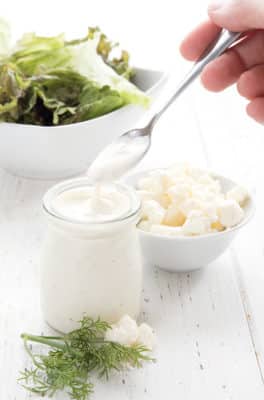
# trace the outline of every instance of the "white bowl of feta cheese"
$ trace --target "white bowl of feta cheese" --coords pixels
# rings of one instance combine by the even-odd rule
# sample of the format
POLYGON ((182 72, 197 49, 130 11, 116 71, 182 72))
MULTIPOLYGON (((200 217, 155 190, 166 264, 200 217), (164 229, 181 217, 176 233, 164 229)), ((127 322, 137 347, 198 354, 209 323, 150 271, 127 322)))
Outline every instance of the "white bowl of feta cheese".
POLYGON ((142 172, 133 175, 127 178, 127 182, 135 187, 142 202, 142 213, 138 228, 144 260, 148 264, 170 271, 184 272, 199 269, 209 264, 221 255, 229 246, 240 229, 247 224, 254 212, 254 201, 252 195, 242 186, 225 177, 181 163, 167 168, 142 172))

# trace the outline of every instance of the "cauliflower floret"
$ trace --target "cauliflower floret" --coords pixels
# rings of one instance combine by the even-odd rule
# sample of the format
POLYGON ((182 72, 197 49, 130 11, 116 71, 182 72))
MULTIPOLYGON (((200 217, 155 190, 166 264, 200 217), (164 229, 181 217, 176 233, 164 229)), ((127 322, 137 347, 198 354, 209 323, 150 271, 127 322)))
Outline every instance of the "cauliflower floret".
POLYGON ((177 237, 185 235, 183 233, 182 227, 172 227, 164 225, 159 225, 155 224, 150 227, 150 232, 156 234, 166 236, 167 236, 177 237))
POLYGON ((243 210, 238 203, 234 200, 225 200, 220 203, 220 204, 218 208, 219 221, 224 227, 229 228, 234 226, 240 223, 244 217, 244 212, 243 210))
POLYGON ((177 227, 178 226, 182 226, 184 223, 186 219, 185 215, 182 212, 175 204, 172 204, 167 210, 165 214, 165 216, 163 222, 164 225, 177 227))
POLYGON ((211 228, 211 222, 210 218, 206 216, 200 211, 191 211, 188 216, 182 228, 185 235, 201 235, 210 232, 211 228))
POLYGON ((105 334, 105 340, 114 342, 119 343, 123 345, 129 346, 133 344, 137 341, 138 335, 138 327, 136 321, 127 315, 124 315, 117 324, 113 324, 110 329, 107 330, 105 334))
POLYGON ((243 206, 246 202, 249 197, 249 193, 248 192, 244 187, 240 186, 236 186, 226 193, 226 197, 227 199, 231 199, 234 200, 239 203, 240 206, 243 206))
POLYGON ((151 327, 147 324, 145 323, 143 323, 139 326, 138 331, 137 343, 142 345, 146 347, 150 350, 152 350, 156 344, 156 337, 155 333, 151 327))
POLYGON ((157 201, 153 200, 148 200, 143 203, 142 208, 142 218, 145 219, 149 220, 151 223, 156 224, 161 224, 163 220, 165 215, 165 211, 164 209, 157 201))

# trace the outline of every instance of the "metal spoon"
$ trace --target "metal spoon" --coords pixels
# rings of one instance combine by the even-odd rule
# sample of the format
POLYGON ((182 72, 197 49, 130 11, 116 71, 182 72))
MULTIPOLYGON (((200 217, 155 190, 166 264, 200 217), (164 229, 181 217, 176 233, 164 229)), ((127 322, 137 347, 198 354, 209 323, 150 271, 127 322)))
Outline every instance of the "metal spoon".
POLYGON ((207 64, 219 56, 235 42, 239 39, 242 33, 231 32, 227 30, 223 29, 217 38, 206 50, 195 64, 191 70, 179 85, 174 93, 165 104, 160 107, 155 113, 145 127, 130 130, 121 136, 103 150, 92 164, 88 171, 88 174, 94 181, 111 180, 117 179, 134 167, 142 160, 150 148, 151 144, 151 136, 153 129, 157 122, 166 110, 199 75, 207 64))

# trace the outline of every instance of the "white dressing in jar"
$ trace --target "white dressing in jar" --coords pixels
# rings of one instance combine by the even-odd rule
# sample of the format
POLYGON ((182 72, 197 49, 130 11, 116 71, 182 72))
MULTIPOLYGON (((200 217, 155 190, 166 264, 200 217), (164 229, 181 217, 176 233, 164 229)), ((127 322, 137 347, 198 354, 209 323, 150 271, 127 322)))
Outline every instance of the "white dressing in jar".
POLYGON ((97 187, 92 186, 86 177, 58 184, 48 191, 44 199, 44 208, 48 217, 48 232, 42 255, 41 266, 42 275, 41 290, 42 306, 45 319, 49 325, 59 331, 67 332, 78 327, 77 322, 85 315, 95 318, 100 318, 114 324, 126 313, 135 319, 139 313, 142 282, 142 269, 140 249, 136 229, 140 207, 140 203, 133 189, 118 183, 107 184, 97 187))

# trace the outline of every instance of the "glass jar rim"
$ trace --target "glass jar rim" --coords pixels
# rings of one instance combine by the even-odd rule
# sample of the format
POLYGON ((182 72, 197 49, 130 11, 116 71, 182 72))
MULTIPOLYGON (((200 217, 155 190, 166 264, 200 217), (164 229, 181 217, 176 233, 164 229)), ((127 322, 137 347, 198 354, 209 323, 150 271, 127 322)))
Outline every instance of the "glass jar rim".
POLYGON ((114 182, 106 183, 116 187, 120 191, 124 193, 129 197, 131 205, 129 209, 125 213, 121 214, 117 217, 111 219, 101 220, 91 220, 87 219, 83 220, 72 218, 61 213, 53 206, 53 200, 58 196, 66 191, 83 187, 95 187, 94 183, 87 177, 83 177, 79 178, 74 178, 70 180, 64 181, 54 185, 46 192, 43 198, 42 205, 45 212, 58 220, 69 223, 73 224, 86 225, 92 225, 97 226, 107 224, 111 224, 125 221, 131 218, 136 216, 140 210, 141 206, 141 202, 134 189, 130 186, 120 182, 114 182))

